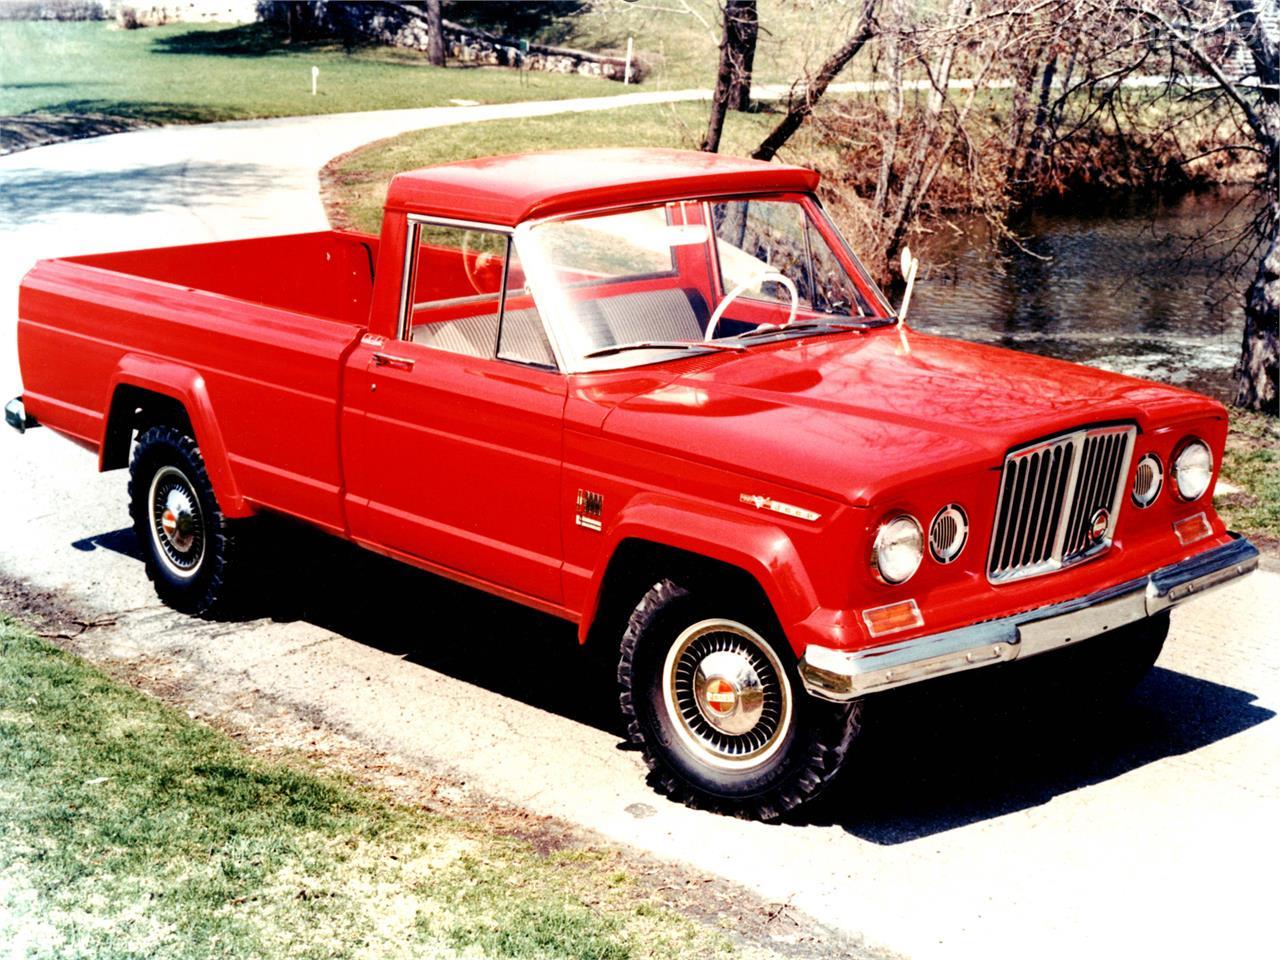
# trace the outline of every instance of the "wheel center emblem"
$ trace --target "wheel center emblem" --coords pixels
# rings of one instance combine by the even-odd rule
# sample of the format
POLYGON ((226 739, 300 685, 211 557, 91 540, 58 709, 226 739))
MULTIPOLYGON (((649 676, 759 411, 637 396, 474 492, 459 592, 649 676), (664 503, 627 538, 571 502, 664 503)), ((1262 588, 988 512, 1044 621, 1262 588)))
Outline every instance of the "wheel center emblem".
POLYGON ((170 509, 166 509, 162 516, 162 527, 165 533, 171 537, 173 537, 177 531, 178 524, 176 514, 170 509))
POLYGON ((736 708, 738 699, 736 690, 730 682, 722 678, 713 678, 708 682, 704 696, 708 708, 716 714, 725 715, 732 713, 736 708))
POLYGON ((1099 508, 1091 517, 1089 534, 1091 542, 1097 542, 1103 539, 1108 529, 1110 520, 1109 512, 1103 508, 1099 508))

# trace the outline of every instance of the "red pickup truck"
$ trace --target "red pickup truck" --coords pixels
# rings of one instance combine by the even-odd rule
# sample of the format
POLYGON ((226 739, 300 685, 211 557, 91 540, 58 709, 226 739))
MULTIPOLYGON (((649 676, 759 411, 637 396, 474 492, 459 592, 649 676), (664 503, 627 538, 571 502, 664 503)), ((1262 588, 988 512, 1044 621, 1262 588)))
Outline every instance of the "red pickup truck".
POLYGON ((403 173, 391 183, 380 236, 340 231, 40 261, 21 284, 18 336, 24 392, 6 411, 17 428, 43 423, 98 453, 100 470, 129 466, 132 519, 159 597, 178 609, 205 615, 232 595, 246 547, 242 520, 265 511, 293 516, 367 548, 576 622, 583 643, 605 644, 616 656, 620 707, 661 791, 692 804, 771 819, 815 796, 841 768, 870 693, 1087 642, 1081 684, 1134 683, 1159 655, 1172 605, 1256 567, 1257 550, 1224 528, 1210 501, 1228 425, 1223 406, 1194 393, 1062 362, 923 334, 902 325, 816 200, 817 174, 798 167, 676 151, 566 151, 476 160, 403 173))

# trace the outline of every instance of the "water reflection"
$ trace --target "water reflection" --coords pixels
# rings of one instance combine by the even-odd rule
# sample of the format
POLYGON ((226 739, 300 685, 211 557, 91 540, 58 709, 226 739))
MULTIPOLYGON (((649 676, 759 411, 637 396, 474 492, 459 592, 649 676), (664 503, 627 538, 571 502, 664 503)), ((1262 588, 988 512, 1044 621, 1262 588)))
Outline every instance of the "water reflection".
POLYGON ((992 253, 985 242, 987 227, 978 217, 959 223, 959 232, 943 232, 922 245, 922 275, 912 299, 912 325, 919 329, 1056 357, 1185 386, 1225 400, 1230 392, 1230 372, 1238 354, 1243 319, 1242 302, 1252 272, 1239 254, 1224 266, 1224 246, 1191 242, 1201 233, 1222 240, 1245 229, 1253 211, 1243 188, 1193 194, 1168 202, 1157 199, 1093 202, 1033 213, 1021 229, 1029 252, 992 253))

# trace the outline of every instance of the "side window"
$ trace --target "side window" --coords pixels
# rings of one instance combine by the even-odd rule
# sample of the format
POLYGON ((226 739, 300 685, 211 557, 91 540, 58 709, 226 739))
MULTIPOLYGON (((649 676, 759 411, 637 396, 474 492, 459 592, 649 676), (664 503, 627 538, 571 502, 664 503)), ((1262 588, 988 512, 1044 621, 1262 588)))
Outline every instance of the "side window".
POLYGON ((508 268, 510 240, 507 234, 426 223, 413 223, 410 236, 412 256, 404 329, 406 338, 434 349, 481 358, 498 358, 553 367, 555 362, 538 313, 525 287, 524 274, 512 248, 509 281, 504 288, 504 275, 508 268))

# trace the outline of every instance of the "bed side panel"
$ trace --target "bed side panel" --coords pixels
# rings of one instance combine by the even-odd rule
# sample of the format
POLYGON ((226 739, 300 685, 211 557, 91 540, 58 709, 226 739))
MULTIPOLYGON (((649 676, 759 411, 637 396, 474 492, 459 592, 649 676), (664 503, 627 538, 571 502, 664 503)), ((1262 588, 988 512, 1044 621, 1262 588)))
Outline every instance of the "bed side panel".
POLYGON ((362 324, 366 323, 372 292, 378 237, 353 232, 325 231, 313 233, 188 245, 69 258, 67 262, 94 267, 310 315, 362 324))
POLYGON ((27 409, 43 422, 97 450, 101 443, 111 392, 126 355, 170 362, 198 372, 225 445, 238 492, 251 504, 292 514, 337 532, 345 531, 340 504, 341 476, 336 435, 343 359, 363 329, 357 325, 311 317, 64 261, 44 261, 25 278, 20 293, 18 335, 27 409))

